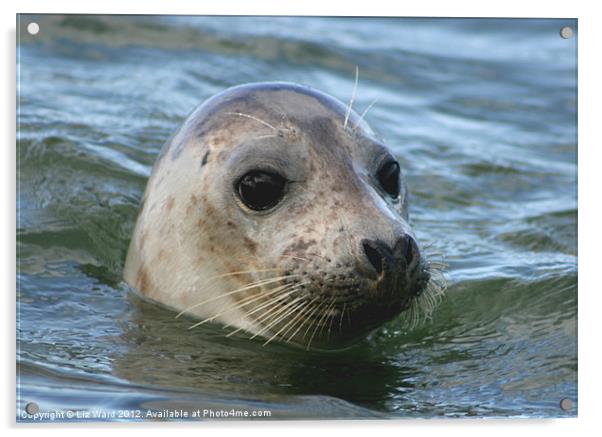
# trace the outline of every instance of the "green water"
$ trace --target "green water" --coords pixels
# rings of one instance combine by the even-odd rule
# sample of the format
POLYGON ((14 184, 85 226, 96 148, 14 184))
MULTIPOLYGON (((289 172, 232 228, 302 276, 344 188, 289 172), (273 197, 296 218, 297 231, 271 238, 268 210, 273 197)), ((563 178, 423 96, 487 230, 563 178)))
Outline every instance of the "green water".
POLYGON ((34 401, 42 411, 159 411, 163 409, 268 410, 277 418, 392 417, 564 417, 577 415, 577 241, 576 38, 564 41, 557 32, 564 25, 577 26, 572 20, 487 20, 183 17, 21 16, 18 25, 18 87, 17 304, 18 420, 25 404, 34 401), (228 338, 219 326, 205 326, 189 332, 190 320, 174 319, 174 313, 138 300, 121 283, 121 272, 141 195, 159 148, 197 104, 229 86, 256 81, 283 80, 307 84, 348 102, 356 64, 361 72, 355 107, 359 113, 377 98, 366 119, 397 155, 406 173, 411 196, 413 228, 428 251, 448 263, 449 292, 429 321, 409 331, 396 319, 350 350, 331 354, 310 353, 242 337, 228 338), (24 27, 34 19, 40 24, 40 34, 29 36, 24 27), (568 413, 558 407, 563 397, 574 401, 568 413))

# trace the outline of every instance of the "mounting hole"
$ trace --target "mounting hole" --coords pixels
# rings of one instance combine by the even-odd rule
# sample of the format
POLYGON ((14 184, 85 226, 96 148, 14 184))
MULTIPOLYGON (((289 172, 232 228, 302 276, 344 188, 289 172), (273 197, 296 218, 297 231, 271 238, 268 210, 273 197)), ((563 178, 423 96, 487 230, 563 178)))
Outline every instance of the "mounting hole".
POLYGON ((27 25, 27 30, 29 34, 34 35, 38 34, 40 29, 38 23, 34 22, 32 22, 27 25))
POLYGON ((39 411, 39 405, 34 402, 30 402, 25 405, 25 409, 26 413, 30 415, 34 415, 38 413, 39 411))
POLYGON ((572 402, 570 399, 566 398, 565 398, 560 401, 560 407, 563 411, 567 411, 571 410, 572 406, 572 402))
POLYGON ((571 38, 573 34, 573 30, 572 28, 568 26, 565 26, 560 29, 560 35, 563 39, 567 39, 571 38))

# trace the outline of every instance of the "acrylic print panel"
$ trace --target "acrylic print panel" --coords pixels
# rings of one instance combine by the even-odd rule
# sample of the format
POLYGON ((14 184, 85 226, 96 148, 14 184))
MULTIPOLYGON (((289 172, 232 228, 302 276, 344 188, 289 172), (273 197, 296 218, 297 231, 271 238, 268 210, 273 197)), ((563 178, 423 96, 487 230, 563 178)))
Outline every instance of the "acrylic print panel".
POLYGON ((577 138, 577 21, 572 19, 442 19, 297 17, 22 15, 18 16, 17 373, 17 421, 29 422, 270 419, 533 417, 575 417, 577 413, 577 138))

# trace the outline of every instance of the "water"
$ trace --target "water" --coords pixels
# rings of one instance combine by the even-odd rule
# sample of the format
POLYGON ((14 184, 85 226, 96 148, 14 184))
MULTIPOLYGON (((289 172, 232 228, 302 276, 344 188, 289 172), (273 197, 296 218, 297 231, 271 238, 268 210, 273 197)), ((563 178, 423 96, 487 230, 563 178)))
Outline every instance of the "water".
POLYGON ((365 417, 561 417, 577 415, 577 247, 576 38, 562 40, 558 29, 574 20, 481 20, 198 17, 104 17, 21 16, 19 27, 18 240, 18 419, 26 402, 35 401, 42 411, 77 410, 82 415, 96 411, 115 412, 109 420, 138 418, 136 410, 195 409, 270 411, 278 418, 365 417), (191 320, 175 319, 173 313, 138 300, 121 283, 122 267, 146 178, 162 144, 197 104, 224 88, 245 82, 283 80, 308 84, 348 102, 356 64, 361 72, 355 108, 360 112, 378 98, 366 119, 403 162, 412 196, 412 223, 420 240, 448 264, 449 291, 429 322, 409 331, 396 319, 355 347, 343 353, 318 354, 240 338, 228 339, 217 325, 186 331, 191 320), (41 26, 37 37, 26 34, 25 25, 34 18, 41 26), (558 407, 563 397, 574 401, 568 413, 558 407))

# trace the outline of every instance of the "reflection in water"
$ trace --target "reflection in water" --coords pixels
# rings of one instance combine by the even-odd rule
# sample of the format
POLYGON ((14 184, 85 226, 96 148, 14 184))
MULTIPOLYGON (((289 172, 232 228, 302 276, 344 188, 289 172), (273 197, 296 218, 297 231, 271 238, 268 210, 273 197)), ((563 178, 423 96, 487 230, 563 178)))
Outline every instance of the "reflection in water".
POLYGON ((175 319, 175 313, 164 310, 134 297, 136 304, 129 314, 129 318, 119 339, 127 348, 127 354, 116 356, 113 365, 114 375, 137 384, 190 389, 219 396, 225 393, 230 396, 271 398, 275 395, 318 395, 339 398, 352 403, 378 409, 383 409, 391 387, 395 387, 399 379, 400 369, 387 362, 385 357, 364 344, 339 352, 309 353, 302 349, 270 343, 263 348, 261 340, 250 340, 243 335, 227 338, 227 331, 216 325, 204 325, 189 331, 195 320, 175 319))

